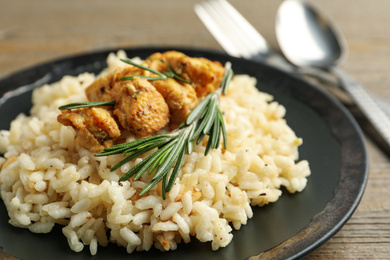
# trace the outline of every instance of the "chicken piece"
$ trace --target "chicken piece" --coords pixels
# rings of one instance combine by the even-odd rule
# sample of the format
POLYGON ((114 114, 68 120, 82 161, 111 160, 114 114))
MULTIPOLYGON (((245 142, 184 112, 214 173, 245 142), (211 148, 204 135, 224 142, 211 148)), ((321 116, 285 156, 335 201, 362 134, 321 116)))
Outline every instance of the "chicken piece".
POLYGON ((75 143, 93 152, 101 152, 104 148, 112 146, 115 139, 121 135, 118 125, 109 111, 103 108, 95 107, 88 108, 73 110, 69 110, 63 111, 57 118, 58 122, 66 126, 72 126, 76 131, 75 143))
POLYGON ((110 73, 95 80, 85 91, 87 97, 89 101, 106 101, 115 100, 119 93, 123 82, 119 79, 127 76, 142 75, 142 70, 136 67, 129 66, 127 67, 119 68, 110 73))
POLYGON ((130 81, 123 81, 119 93, 116 98, 116 102, 114 114, 118 119, 122 127, 131 131, 142 138, 162 129, 169 121, 169 108, 163 97, 148 80, 140 78, 136 78, 130 81))
POLYGON ((163 53, 156 53, 152 55, 144 61, 144 64, 160 71, 167 71, 166 66, 161 60, 165 61, 173 71, 184 79, 190 82, 195 89, 198 98, 201 98, 218 89, 222 81, 224 72, 224 68, 220 62, 216 61, 211 61, 205 58, 192 58, 180 52, 174 51, 168 51, 163 53))
POLYGON ((175 128, 179 126, 188 116, 191 112, 198 104, 198 99, 196 93, 194 89, 191 85, 181 82, 175 80, 170 78, 163 80, 157 80, 151 82, 158 92, 162 95, 166 102, 169 108, 170 114, 170 124, 171 128, 175 128))

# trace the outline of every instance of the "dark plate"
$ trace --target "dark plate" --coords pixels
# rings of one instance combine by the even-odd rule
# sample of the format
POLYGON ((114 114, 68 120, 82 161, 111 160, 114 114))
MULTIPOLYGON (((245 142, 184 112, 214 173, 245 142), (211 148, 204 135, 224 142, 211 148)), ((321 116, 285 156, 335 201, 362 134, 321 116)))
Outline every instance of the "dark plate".
MULTIPOLYGON (((312 172, 305 191, 295 194, 288 194, 285 190, 282 197, 277 202, 261 208, 254 208, 254 217, 239 230, 233 232, 234 238, 230 245, 215 252, 212 252, 210 243, 201 243, 193 239, 190 244, 179 244, 177 251, 162 253, 156 250, 145 252, 136 252, 132 254, 131 259, 146 259, 154 257, 161 259, 243 259, 253 256, 266 259, 292 259, 305 256, 332 237, 348 220, 356 208, 363 193, 367 179, 367 156, 361 131, 349 112, 336 100, 320 89, 304 82, 295 77, 263 64, 235 58, 219 53, 204 50, 182 49, 174 48, 191 56, 200 56, 223 62, 231 61, 235 74, 244 73, 256 77, 258 81, 257 85, 260 90, 274 95, 275 99, 287 108, 286 120, 298 136, 303 138, 304 142, 300 149, 300 160, 305 159, 309 161, 312 172)), ((8 129, 11 120, 21 112, 28 113, 31 106, 31 89, 44 83, 51 83, 58 80, 64 75, 76 75, 83 71, 98 72, 106 66, 105 60, 109 51, 103 51, 64 59, 41 65, 19 72, 0 81, 0 129, 8 129)), ((45 235, 31 233, 27 230, 15 228, 8 224, 8 216, 4 205, 0 202, 0 245, 4 251, 13 256, 24 259, 68 259, 81 259, 90 258, 87 246, 82 253, 74 253, 69 249, 65 238, 61 233, 60 227, 56 227, 53 233, 45 235)), ((127 256, 126 249, 111 245, 106 248, 99 248, 98 253, 93 259, 121 259, 127 256)), ((129 57, 139 56, 143 58, 157 51, 163 51, 168 49, 148 48, 126 50, 129 57)))

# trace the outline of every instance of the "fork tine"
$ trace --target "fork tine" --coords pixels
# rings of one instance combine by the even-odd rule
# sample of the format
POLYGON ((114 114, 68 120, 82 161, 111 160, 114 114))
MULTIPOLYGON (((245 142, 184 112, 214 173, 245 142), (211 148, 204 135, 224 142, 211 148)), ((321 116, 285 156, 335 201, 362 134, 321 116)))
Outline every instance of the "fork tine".
POLYGON ((221 27, 210 14, 203 5, 205 4, 197 4, 194 6, 194 10, 202 22, 209 31, 223 48, 229 55, 236 57, 241 57, 241 55, 237 50, 233 43, 232 43, 227 35, 223 32, 223 28, 221 28, 221 27))
POLYGON ((268 45, 265 40, 255 28, 250 24, 248 20, 247 20, 226 0, 216 0, 220 5, 221 9, 225 10, 226 13, 231 17, 233 21, 235 21, 236 26, 240 28, 243 33, 244 31, 246 37, 253 45, 254 50, 258 53, 267 54, 270 50, 269 46, 268 45))
POLYGON ((229 53, 233 52, 233 56, 240 57, 250 58, 251 54, 248 50, 249 46, 246 46, 246 42, 242 40, 243 36, 239 35, 242 34, 233 21, 225 14, 224 15, 224 10, 220 8, 218 2, 213 0, 207 1, 201 4, 203 11, 209 15, 210 21, 202 21, 207 27, 212 19, 213 26, 217 27, 216 31, 213 32, 213 34, 220 43, 226 44, 227 41, 230 45, 230 49, 224 49, 229 53), (222 37, 223 38, 217 38, 222 37))
POLYGON ((264 39, 236 9, 225 0, 212 0, 195 6, 194 9, 200 19, 214 36, 220 44, 230 55, 249 58, 258 54, 262 54, 264 55, 270 50, 264 39))
POLYGON ((229 36, 230 40, 235 44, 235 46, 242 56, 246 58, 250 58, 253 54, 252 51, 251 42, 248 41, 246 34, 246 32, 241 29, 234 19, 231 18, 227 12, 226 14, 222 5, 220 5, 220 1, 212 0, 205 4, 208 5, 211 12, 213 12, 213 17, 215 17, 221 26, 224 30, 225 34, 229 36))

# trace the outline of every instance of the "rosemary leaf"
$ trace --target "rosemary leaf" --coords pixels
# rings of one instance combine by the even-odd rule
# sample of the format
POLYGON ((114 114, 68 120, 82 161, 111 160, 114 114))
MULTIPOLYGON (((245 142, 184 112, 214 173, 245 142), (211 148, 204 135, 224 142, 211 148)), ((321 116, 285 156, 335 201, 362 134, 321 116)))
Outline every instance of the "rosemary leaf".
POLYGON ((148 175, 150 175, 162 162, 167 155, 166 151, 165 153, 162 153, 156 154, 156 157, 154 161, 153 165, 150 166, 148 171, 148 175))
POLYGON ((69 110, 73 109, 89 107, 106 106, 114 106, 115 104, 115 100, 111 100, 113 101, 100 101, 82 102, 78 102, 72 103, 58 107, 60 108, 57 109, 62 110, 69 110))
POLYGON ((225 70, 227 71, 227 72, 221 84, 222 88, 221 86, 221 91, 225 96, 227 92, 227 90, 233 75, 233 71, 230 69, 225 70))
POLYGON ((168 72, 160 72, 142 65, 140 64, 134 63, 133 61, 129 60, 122 59, 120 60, 126 63, 148 71, 153 73, 159 76, 160 77, 155 77, 140 75, 136 75, 127 77, 123 77, 119 79, 122 80, 133 80, 135 77, 144 78, 148 80, 163 80, 169 78, 173 78, 177 80, 185 83, 190 84, 190 82, 184 79, 175 73, 168 64, 164 61, 161 61, 165 63, 168 70, 168 72))
MULTIPOLYGON (((156 168, 160 166, 162 162, 166 159, 169 153, 169 150, 174 143, 172 142, 167 149, 162 149, 166 147, 161 147, 161 154, 155 155, 158 156, 158 160, 157 158, 155 162, 149 169, 148 174, 150 175, 156 168)), ((159 151, 155 153, 157 154, 159 151)))
POLYGON ((181 135, 179 137, 177 142, 174 147, 171 148, 171 152, 172 151, 167 157, 158 169, 153 178, 153 179, 158 178, 163 174, 165 173, 167 169, 169 170, 177 159, 179 151, 184 144, 185 143, 186 131, 182 131, 181 135))
POLYGON ((173 186, 176 179, 180 171, 180 169, 182 165, 184 160, 184 156, 186 151, 186 146, 183 146, 181 151, 179 152, 179 156, 177 160, 174 168, 169 179, 169 181, 166 190, 169 191, 170 191, 173 186))
POLYGON ((151 155, 144 160, 147 162, 143 163, 142 167, 138 170, 137 174, 134 176, 134 180, 138 180, 146 171, 157 159, 155 155, 151 155))
POLYGON ((114 149, 116 150, 105 151, 98 153, 97 153, 93 156, 98 157, 107 156, 112 155, 124 153, 128 150, 126 147, 121 147, 123 148, 114 149))
POLYGON ((187 118, 185 122, 188 125, 192 124, 195 120, 199 118, 204 112, 208 104, 210 99, 210 95, 209 95, 203 99, 195 108, 190 114, 187 118))
POLYGON ((120 182, 124 181, 130 178, 138 172, 142 167, 142 166, 148 162, 149 161, 145 159, 145 160, 142 161, 129 170, 128 172, 119 179, 119 183, 120 182))
POLYGON ((99 153, 96 153, 95 156, 105 156, 107 152, 116 151, 117 151, 117 154, 123 153, 121 151, 122 147, 123 148, 129 149, 134 147, 138 147, 143 144, 147 143, 156 142, 162 140, 166 140, 168 141, 174 139, 178 134, 177 132, 173 132, 171 133, 156 135, 147 137, 130 142, 122 143, 123 144, 118 144, 108 148, 105 148, 103 152, 99 153))
POLYGON ((134 180, 136 180, 140 178, 144 172, 153 165, 156 161, 158 162, 164 158, 166 153, 171 149, 173 148, 171 147, 177 143, 177 140, 173 140, 165 146, 157 151, 157 152, 150 155, 148 155, 150 156, 146 159, 151 160, 142 167, 134 178, 134 180))
POLYGON ((176 74, 175 75, 174 73, 173 78, 178 80, 184 83, 190 84, 192 83, 184 79, 176 74))
POLYGON ((191 127, 190 131, 187 138, 187 153, 190 154, 192 153, 193 149, 193 142, 191 140, 192 136, 194 132, 195 128, 194 124, 193 124, 188 127, 191 127))
POLYGON ((164 73, 167 77, 170 77, 178 80, 184 83, 190 84, 191 82, 188 81, 184 79, 174 72, 170 66, 164 61, 164 62, 166 65, 169 71, 170 72, 164 73))
MULTIPOLYGON (((152 149, 156 148, 158 146, 156 145, 151 145, 151 146, 141 149, 136 152, 134 152, 126 157, 126 158, 122 160, 112 167, 110 170, 112 172, 116 170, 126 163, 136 158, 137 158, 143 154, 144 154, 152 149)), ((151 160, 152 159, 158 155, 158 154, 154 153, 150 155, 149 156, 141 162, 146 163, 145 161, 151 160)), ((169 144, 165 147, 168 147, 166 149, 173 145, 175 142, 176 144, 176 140, 173 140, 171 145, 169 144)), ((161 152, 165 150, 160 151, 161 152)), ((139 167, 138 171, 140 169, 139 167)), ((145 171, 147 169, 146 167, 145 171)), ((144 172, 143 170, 142 174, 144 172)), ((137 180, 139 178, 138 176, 137 180)))
POLYGON ((202 141, 205 135, 203 132, 199 132, 201 133, 199 134, 197 139, 196 142, 197 145, 202 141))
POLYGON ((211 148, 215 149, 218 148, 219 145, 220 133, 221 130, 218 116, 216 116, 215 118, 214 116, 214 121, 212 131, 212 138, 210 135, 211 141, 211 148))
POLYGON ((143 78, 149 80, 162 80, 167 78, 166 76, 164 77, 155 77, 140 75, 133 75, 135 76, 122 77, 118 79, 122 81, 129 80, 133 80, 135 78, 143 78))
POLYGON ((138 64, 130 60, 126 59, 120 59, 121 61, 126 63, 137 67, 142 69, 153 73, 159 76, 164 79, 168 78, 162 73, 153 69, 147 67, 140 64, 138 64))
POLYGON ((207 119, 203 119, 207 122, 206 123, 202 131, 204 134, 208 134, 214 122, 214 119, 217 108, 218 110, 217 105, 216 96, 214 95, 211 99, 208 108, 208 112, 207 119))
POLYGON ((209 140, 208 140, 204 154, 205 155, 207 155, 209 152, 211 148, 211 142, 212 144, 211 139, 210 137, 209 140))
POLYGON ((224 146, 225 149, 227 149, 227 137, 225 124, 222 113, 219 109, 218 111, 219 111, 218 115, 221 126, 223 138, 224 146))
POLYGON ((110 170, 112 172, 116 170, 128 162, 136 158, 137 158, 145 153, 149 151, 150 150, 144 149, 142 149, 129 155, 119 162, 113 166, 110 170))
POLYGON ((163 177, 162 175, 160 178, 152 180, 151 182, 147 184, 144 188, 139 194, 141 196, 143 195, 156 185, 157 185, 157 184, 163 177))
POLYGON ((216 138, 218 138, 218 134, 217 131, 220 131, 219 126, 219 121, 218 117, 214 117, 212 121, 213 121, 212 126, 210 130, 209 137, 209 139, 206 146, 205 153, 203 154, 207 155, 209 153, 210 149, 215 149, 217 148, 216 144, 217 142, 216 138))
MULTIPOLYGON (((203 132, 205 131, 203 131, 206 125, 210 119, 211 114, 210 107, 211 98, 210 98, 207 104, 207 107, 205 107, 205 111, 204 112, 203 117, 200 118, 200 123, 198 127, 196 129, 193 135, 194 140, 202 131, 204 134, 208 134, 203 132)), ((211 93, 210 95, 214 94, 215 93, 211 93)))
MULTIPOLYGON (((151 144, 148 146, 138 150, 126 153, 125 154, 127 157, 119 162, 111 168, 111 172, 116 170, 126 163, 144 154, 162 144, 158 143, 154 143, 156 144, 151 144)), ((175 140, 172 141, 176 142, 175 140)))
POLYGON ((166 140, 167 139, 161 139, 163 140, 153 141, 155 142, 150 142, 142 144, 138 147, 132 147, 128 149, 124 152, 125 157, 126 156, 134 152, 139 150, 144 149, 148 151, 149 151, 155 148, 158 148, 165 145, 166 143, 170 141, 170 139, 166 140))
POLYGON ((164 175, 162 181, 162 196, 164 200, 166 199, 167 185, 169 174, 167 173, 165 174, 164 175))

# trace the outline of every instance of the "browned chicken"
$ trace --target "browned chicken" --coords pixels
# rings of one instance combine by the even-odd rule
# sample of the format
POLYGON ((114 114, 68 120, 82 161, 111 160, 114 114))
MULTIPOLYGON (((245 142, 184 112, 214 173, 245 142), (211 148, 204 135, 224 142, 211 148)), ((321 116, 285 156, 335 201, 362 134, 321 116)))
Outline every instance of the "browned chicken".
POLYGON ((122 81, 121 88, 116 99, 114 114, 118 119, 122 127, 131 131, 141 137, 144 137, 152 134, 160 130, 168 123, 169 117, 169 111, 168 106, 163 97, 156 89, 154 86, 145 79, 140 78, 136 78, 130 81, 122 81))
POLYGON ((76 144, 86 148, 93 152, 100 152, 103 148, 112 146, 114 140, 120 136, 121 132, 110 111, 103 108, 91 107, 93 108, 87 108, 63 111, 57 118, 58 122, 66 126, 71 126, 75 129, 77 134, 75 140, 76 144))
MULTIPOLYGON (((224 68, 219 62, 214 62, 204 58, 193 58, 175 50, 162 53, 156 53, 147 58, 142 65, 160 72, 167 72, 171 69, 182 78, 189 82, 189 84, 172 78, 161 80, 148 80, 137 77, 131 80, 119 80, 123 77, 136 76, 148 76, 157 77, 157 75, 134 66, 120 68, 94 81, 86 90, 86 95, 89 101, 105 101, 116 100, 113 113, 107 112, 111 119, 109 124, 113 122, 120 128, 129 130, 140 137, 148 136, 160 130, 169 123, 171 128, 176 127, 185 120, 201 99, 218 88, 223 78, 224 68)), ((61 124, 73 126, 78 132, 77 143, 86 148, 96 151, 112 145, 113 141, 112 134, 108 128, 93 126, 95 121, 99 124, 99 117, 92 115, 92 108, 65 112, 57 118, 61 124)))
POLYGON ((190 82, 193 87, 194 87, 198 97, 204 97, 210 93, 216 90, 220 85, 223 78, 224 68, 220 62, 216 61, 211 61, 205 58, 196 58, 190 57, 180 52, 174 51, 168 51, 163 53, 156 53, 150 56, 146 59, 144 63, 149 65, 151 63, 155 63, 150 67, 157 66, 156 62, 152 62, 155 60, 164 60, 176 74, 180 75, 184 79, 190 82))
MULTIPOLYGON (((180 52, 174 51, 170 51, 162 53, 156 53, 148 57, 143 63, 143 65, 158 71, 163 72, 169 71, 167 65, 177 74, 191 84, 191 85, 172 79, 150 81, 163 96, 169 107, 171 116, 170 123, 172 127, 176 127, 185 120, 198 103, 198 98, 201 99, 218 88, 221 83, 223 77, 224 69, 219 62, 213 62, 204 58, 192 58, 180 52)), ((144 75, 153 77, 153 73, 144 70, 144 75)))
POLYGON ((119 68, 112 72, 95 80, 85 91, 87 97, 89 101, 106 101, 115 100, 119 93, 121 86, 124 81, 121 81, 120 78, 133 75, 138 75, 142 73, 140 69, 136 67, 125 67, 123 68, 119 68))
POLYGON ((167 78, 169 79, 153 81, 152 83, 154 86, 161 94, 164 98, 169 108, 170 114, 170 124, 173 129, 179 126, 188 116, 191 111, 196 107, 198 103, 198 99, 196 93, 194 89, 191 85, 175 80, 171 78, 167 78))

